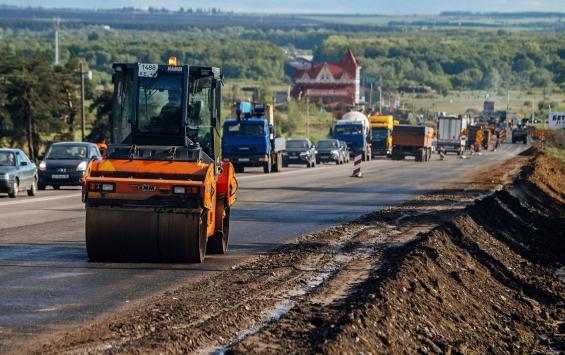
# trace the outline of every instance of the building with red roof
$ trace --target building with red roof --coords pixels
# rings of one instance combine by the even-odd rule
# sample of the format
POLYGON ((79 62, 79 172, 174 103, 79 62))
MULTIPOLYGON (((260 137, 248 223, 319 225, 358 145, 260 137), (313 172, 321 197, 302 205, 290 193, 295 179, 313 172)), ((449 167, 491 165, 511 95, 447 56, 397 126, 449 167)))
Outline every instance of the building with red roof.
POLYGON ((292 93, 293 97, 299 98, 306 97, 312 102, 317 102, 326 107, 328 111, 332 111, 337 114, 348 111, 350 107, 353 107, 361 103, 360 92, 360 73, 361 67, 358 63, 352 51, 348 49, 340 63, 331 63, 313 64, 308 70, 296 70, 294 77, 294 87, 292 93))

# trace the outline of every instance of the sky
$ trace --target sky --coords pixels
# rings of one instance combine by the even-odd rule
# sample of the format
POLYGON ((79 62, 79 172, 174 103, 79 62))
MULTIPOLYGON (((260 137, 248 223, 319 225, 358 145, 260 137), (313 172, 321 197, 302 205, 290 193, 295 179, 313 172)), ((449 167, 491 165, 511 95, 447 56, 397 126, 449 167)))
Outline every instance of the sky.
POLYGON ((165 7, 170 9, 187 8, 209 8, 216 7, 226 11, 247 12, 288 13, 382 14, 399 15, 422 14, 437 14, 443 11, 503 12, 538 11, 546 11, 565 12, 565 0, 395 0, 300 0, 209 0, 205 1, 181 0, 81 0, 51 0, 46 4, 46 0, 0 0, 0 4, 27 6, 91 8, 113 8, 131 6, 138 8, 157 7, 165 7))

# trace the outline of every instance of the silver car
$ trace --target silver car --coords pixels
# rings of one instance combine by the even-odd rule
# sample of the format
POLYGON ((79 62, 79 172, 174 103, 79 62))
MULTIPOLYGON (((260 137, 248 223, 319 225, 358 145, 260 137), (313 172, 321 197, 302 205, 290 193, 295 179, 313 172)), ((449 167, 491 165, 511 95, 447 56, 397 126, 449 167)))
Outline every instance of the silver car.
POLYGON ((18 196, 19 192, 26 191, 29 196, 34 196, 37 191, 37 182, 38 180, 37 169, 34 163, 30 161, 23 151, 19 149, 0 149, 0 193, 8 193, 9 197, 14 198, 18 196))

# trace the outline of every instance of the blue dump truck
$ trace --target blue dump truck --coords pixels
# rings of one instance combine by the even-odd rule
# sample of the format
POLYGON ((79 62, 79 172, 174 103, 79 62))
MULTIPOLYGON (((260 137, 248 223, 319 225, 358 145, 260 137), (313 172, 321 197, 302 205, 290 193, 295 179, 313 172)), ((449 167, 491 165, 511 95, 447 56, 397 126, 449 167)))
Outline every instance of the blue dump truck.
POLYGON ((333 128, 333 138, 346 142, 352 155, 354 155, 361 152, 363 160, 371 160, 371 126, 367 117, 363 113, 353 111, 344 115, 342 119, 336 122, 333 128))
POLYGON ((272 106, 263 104, 244 102, 239 102, 234 105, 232 112, 233 117, 224 122, 222 138, 222 153, 223 159, 231 161, 238 173, 244 172, 245 167, 263 167, 264 173, 277 172, 282 170, 282 156, 285 149, 285 142, 284 138, 276 138, 272 106))

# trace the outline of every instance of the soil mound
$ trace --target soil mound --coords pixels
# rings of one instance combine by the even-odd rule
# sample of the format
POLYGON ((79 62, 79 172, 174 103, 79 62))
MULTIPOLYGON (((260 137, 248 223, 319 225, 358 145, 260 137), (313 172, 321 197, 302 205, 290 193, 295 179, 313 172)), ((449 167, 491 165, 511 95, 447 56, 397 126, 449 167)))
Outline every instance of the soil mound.
POLYGON ((565 351, 565 284, 556 273, 565 261, 565 211, 564 198, 565 168, 563 163, 541 152, 534 151, 534 157, 514 184, 471 205, 460 215, 416 240, 389 253, 387 265, 378 271, 349 300, 350 310, 341 318, 339 329, 331 331, 319 350, 331 353, 370 351, 376 353, 426 352, 439 353, 501 353, 565 351))

